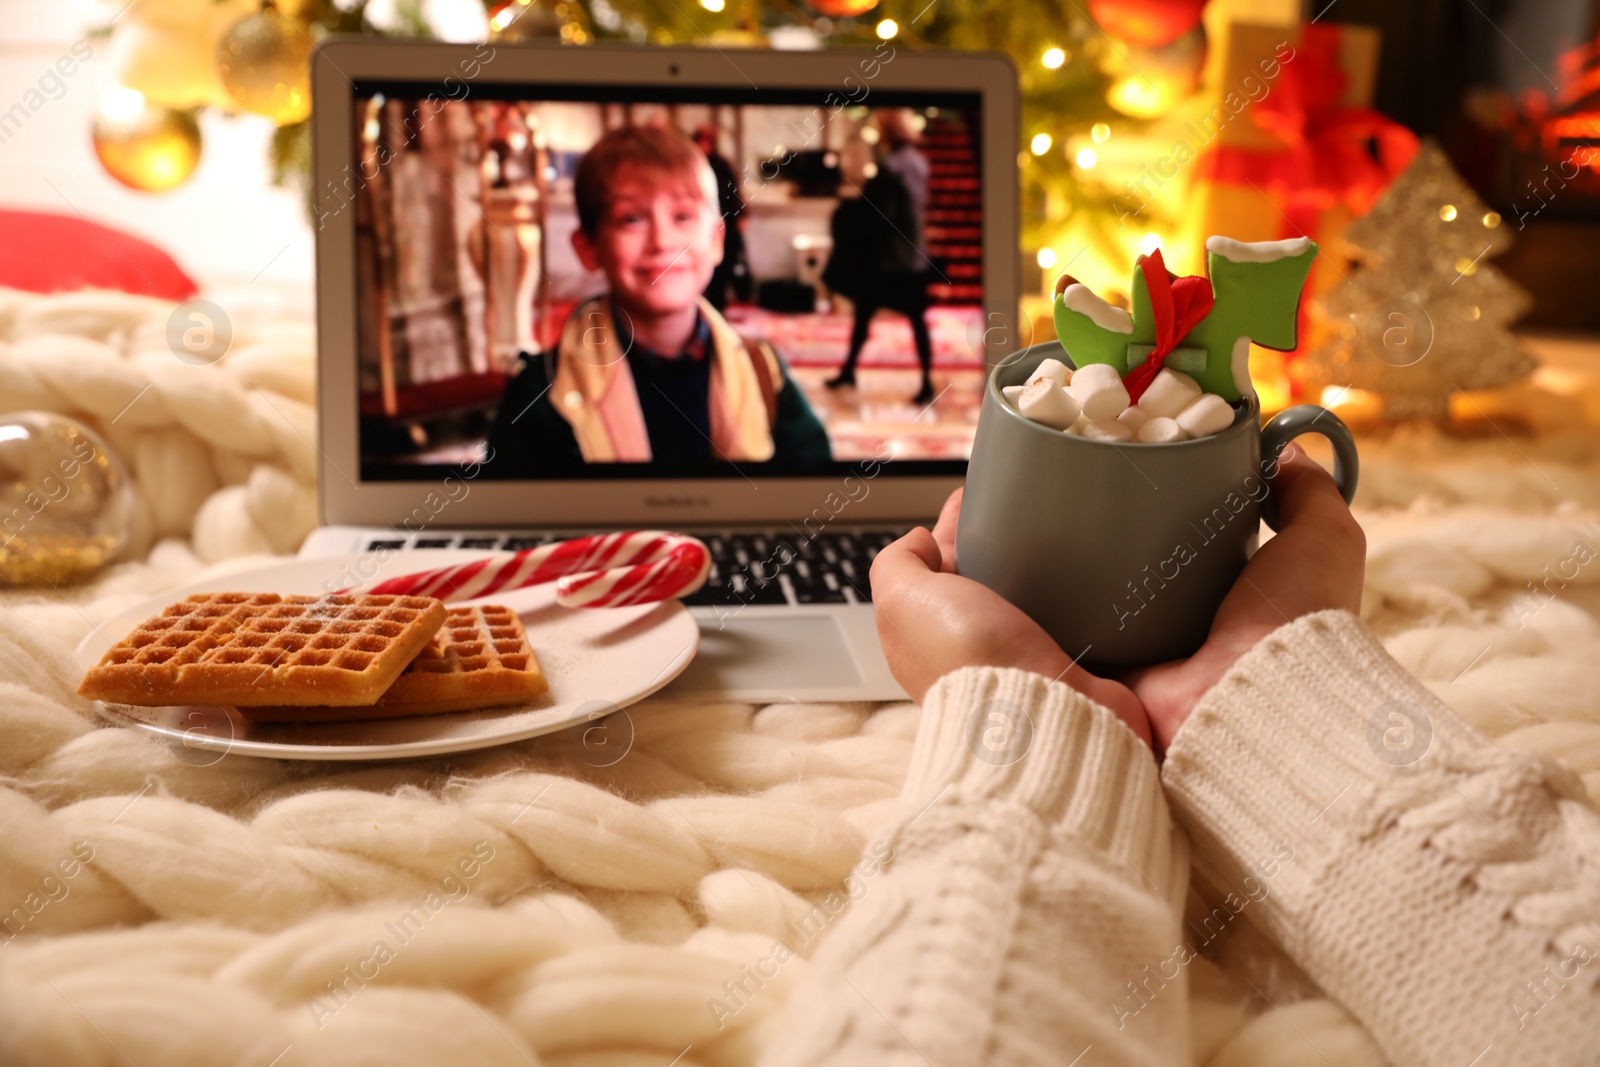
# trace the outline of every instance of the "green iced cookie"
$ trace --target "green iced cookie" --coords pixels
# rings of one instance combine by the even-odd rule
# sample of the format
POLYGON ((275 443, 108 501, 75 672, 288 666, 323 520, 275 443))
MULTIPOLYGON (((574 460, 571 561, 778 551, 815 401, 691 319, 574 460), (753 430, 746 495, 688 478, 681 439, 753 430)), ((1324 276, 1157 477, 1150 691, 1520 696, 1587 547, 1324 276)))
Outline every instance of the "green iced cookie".
POLYGON ((1076 368, 1091 363, 1111 364, 1121 376, 1127 374, 1127 349, 1130 342, 1152 343, 1154 339, 1153 327, 1146 319, 1143 336, 1136 329, 1135 319, 1125 311, 1108 304, 1085 286, 1073 283, 1056 296, 1053 314, 1058 340, 1076 368))
POLYGON ((1194 376, 1202 388, 1232 402, 1254 391, 1248 375, 1249 343, 1279 350, 1295 348, 1298 308, 1302 290, 1317 253, 1317 244, 1306 237, 1248 244, 1214 236, 1207 241, 1208 273, 1213 287, 1214 307, 1185 337, 1183 344, 1207 350, 1206 370, 1194 376))
MULTIPOLYGON (((1207 241, 1208 271, 1215 300, 1211 311, 1181 341, 1164 365, 1191 375, 1203 389, 1232 402, 1253 392, 1248 373, 1249 343, 1284 351, 1296 345, 1296 319, 1301 292, 1317 252, 1316 243, 1304 237, 1272 242, 1245 243, 1214 236, 1207 241)), ((1142 270, 1134 270, 1132 315, 1109 305, 1080 284, 1069 285, 1054 300, 1054 318, 1058 339, 1075 366, 1105 362, 1124 375, 1147 357, 1155 341, 1155 322, 1142 270)))

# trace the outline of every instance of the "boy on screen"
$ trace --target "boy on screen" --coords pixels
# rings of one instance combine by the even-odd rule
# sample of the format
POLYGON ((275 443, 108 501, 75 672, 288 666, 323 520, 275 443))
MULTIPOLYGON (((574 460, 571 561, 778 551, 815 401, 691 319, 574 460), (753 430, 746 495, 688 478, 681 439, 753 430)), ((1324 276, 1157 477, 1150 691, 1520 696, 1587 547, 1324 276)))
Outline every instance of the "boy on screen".
POLYGON ((609 292, 580 303, 566 321, 555 349, 539 355, 524 354, 502 400, 488 443, 496 471, 533 478, 595 462, 655 463, 668 469, 695 468, 719 461, 773 463, 786 469, 821 470, 832 458, 826 433, 775 352, 766 344, 745 339, 701 296, 724 254, 725 223, 719 214, 717 186, 706 157, 688 137, 671 128, 626 126, 605 133, 583 157, 573 178, 579 226, 571 242, 584 267, 604 273, 609 292))

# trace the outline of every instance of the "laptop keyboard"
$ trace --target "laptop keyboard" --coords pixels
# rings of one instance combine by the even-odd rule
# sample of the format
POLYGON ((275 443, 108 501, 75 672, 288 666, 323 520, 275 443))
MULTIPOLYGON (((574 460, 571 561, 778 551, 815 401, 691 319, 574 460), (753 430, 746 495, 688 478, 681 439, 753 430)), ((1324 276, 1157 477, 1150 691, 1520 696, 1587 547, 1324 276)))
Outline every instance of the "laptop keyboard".
MULTIPOLYGON (((823 530, 815 535, 779 530, 696 532, 711 551, 712 565, 706 586, 683 601, 690 606, 793 605, 871 603, 869 569, 877 552, 908 530, 907 526, 823 530)), ((367 549, 443 548, 518 551, 585 534, 581 531, 564 531, 558 534, 422 536, 412 540, 380 537, 368 540, 367 549)))

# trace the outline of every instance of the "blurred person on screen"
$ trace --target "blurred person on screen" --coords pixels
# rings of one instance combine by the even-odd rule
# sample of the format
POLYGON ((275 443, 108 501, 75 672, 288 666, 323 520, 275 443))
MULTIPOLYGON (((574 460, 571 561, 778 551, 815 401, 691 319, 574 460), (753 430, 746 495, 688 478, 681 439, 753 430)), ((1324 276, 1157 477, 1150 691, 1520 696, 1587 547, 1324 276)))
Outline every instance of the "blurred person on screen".
POLYGON ((921 372, 921 386, 912 403, 929 404, 936 396, 931 382, 932 344, 926 316, 929 305, 928 280, 932 265, 926 250, 925 218, 930 169, 927 159, 917 146, 918 135, 909 112, 893 108, 876 116, 883 152, 876 171, 865 184, 858 199, 842 201, 833 218, 834 249, 822 280, 854 302, 854 320, 847 356, 838 374, 826 383, 831 389, 856 385, 855 367, 867 340, 873 316, 882 308, 895 311, 909 318, 921 372))

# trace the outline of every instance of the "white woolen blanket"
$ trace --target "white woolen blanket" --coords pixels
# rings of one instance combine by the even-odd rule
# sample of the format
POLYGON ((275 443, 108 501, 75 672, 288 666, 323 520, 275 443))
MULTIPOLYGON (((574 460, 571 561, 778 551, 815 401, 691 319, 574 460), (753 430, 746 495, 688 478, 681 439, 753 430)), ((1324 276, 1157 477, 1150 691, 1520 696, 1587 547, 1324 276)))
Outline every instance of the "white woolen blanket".
MULTIPOLYGON (((577 730, 497 749, 426 761, 361 765, 286 763, 193 752, 102 723, 73 691, 79 677, 70 650, 91 627, 139 599, 198 576, 210 560, 232 569, 266 562, 240 552, 293 548, 310 520, 275 506, 310 487, 265 414, 251 453, 185 405, 233 395, 234 413, 309 402, 309 334, 276 326, 285 364, 244 371, 227 361, 172 387, 158 359, 129 359, 169 309, 80 296, 4 302, 0 394, 15 409, 9 382, 49 383, 27 395, 41 405, 105 423, 147 383, 166 405, 133 435, 107 435, 134 455, 152 537, 193 532, 76 590, 0 594, 0 924, 0 1063, 385 1064, 728 1065, 754 1062, 836 914, 848 905, 843 880, 894 806, 918 719, 915 707, 644 703, 600 737, 577 730), (200 488, 174 484, 208 469, 200 488), (796 956, 774 963, 777 942, 796 956)), ((1361 514, 1371 542, 1365 615, 1396 656, 1474 724, 1503 743, 1564 757, 1600 797, 1600 558, 1579 563, 1581 544, 1600 552, 1600 475, 1588 437, 1459 442, 1425 434, 1367 443, 1361 514)), ((1244 923, 1191 969, 1196 1061, 1216 1065, 1381 1063, 1366 1034, 1244 923), (1267 1010, 1248 978, 1282 1010, 1267 1010)))

